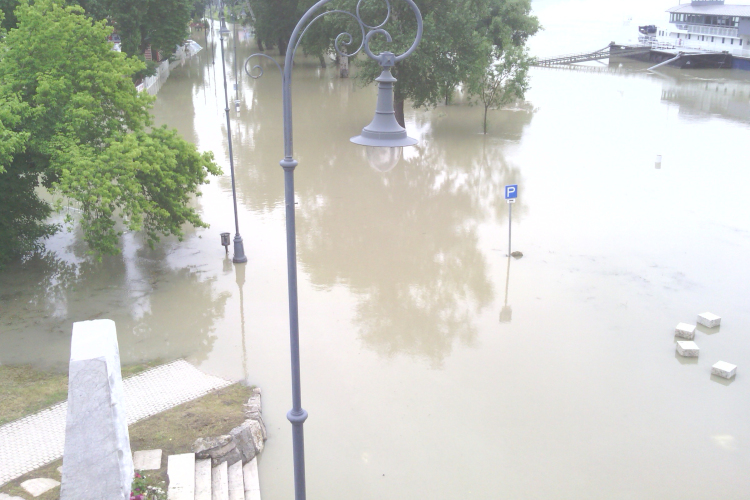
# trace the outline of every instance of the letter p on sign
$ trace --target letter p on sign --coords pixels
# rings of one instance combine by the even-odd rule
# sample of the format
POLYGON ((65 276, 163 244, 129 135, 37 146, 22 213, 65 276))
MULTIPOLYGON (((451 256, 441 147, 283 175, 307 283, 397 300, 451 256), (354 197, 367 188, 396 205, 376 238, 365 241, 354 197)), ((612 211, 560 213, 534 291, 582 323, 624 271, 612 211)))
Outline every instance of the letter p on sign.
POLYGON ((518 186, 516 185, 508 185, 506 186, 505 187, 505 199, 516 199, 518 194, 517 192, 518 190, 518 186))

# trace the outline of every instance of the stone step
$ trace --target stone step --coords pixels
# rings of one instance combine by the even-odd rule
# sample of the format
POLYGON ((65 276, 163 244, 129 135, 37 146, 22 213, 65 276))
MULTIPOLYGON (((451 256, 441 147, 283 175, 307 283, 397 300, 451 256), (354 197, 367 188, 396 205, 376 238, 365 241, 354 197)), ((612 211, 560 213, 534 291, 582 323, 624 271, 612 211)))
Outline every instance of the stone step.
POLYGON ((244 484, 245 492, 244 500, 261 500, 258 469, 257 462, 257 456, 243 467, 244 484))
POLYGON ((212 500, 229 500, 228 483, 228 467, 226 462, 224 462, 212 469, 212 482, 211 486, 212 494, 212 500))
POLYGON ((228 494, 229 500, 244 500, 244 485, 242 463, 243 462, 239 461, 228 467, 228 494))
POLYGON ((195 496, 195 456, 192 452, 187 454, 174 455, 168 456, 168 475, 169 479, 168 500, 194 500, 195 496))
POLYGON ((211 459, 197 459, 195 462, 195 500, 211 500, 212 472, 211 463, 211 459))

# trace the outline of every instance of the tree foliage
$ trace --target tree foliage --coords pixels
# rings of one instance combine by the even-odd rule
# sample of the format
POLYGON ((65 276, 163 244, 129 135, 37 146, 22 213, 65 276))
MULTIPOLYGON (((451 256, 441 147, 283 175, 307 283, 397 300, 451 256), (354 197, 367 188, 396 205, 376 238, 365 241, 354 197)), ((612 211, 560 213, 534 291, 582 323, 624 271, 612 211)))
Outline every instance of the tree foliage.
MULTIPOLYGON (((398 80, 394 87, 397 117, 403 126, 403 105, 405 100, 410 99, 415 107, 431 107, 442 101, 448 103, 459 85, 469 88, 483 77, 488 61, 493 53, 500 54, 507 48, 523 46, 530 36, 538 32, 540 26, 537 18, 531 14, 531 0, 419 0, 418 5, 424 18, 424 35, 418 50, 408 58, 398 63, 392 72, 398 80)), ((412 12, 405 2, 394 1, 393 6, 393 16, 387 28, 394 41, 388 44, 381 36, 373 46, 373 52, 387 50, 399 54, 410 46, 416 33, 416 23, 412 12)), ((367 60, 360 73, 365 83, 371 82, 380 73, 376 63, 367 60)))
POLYGON ((483 132, 487 134, 487 117, 489 108, 497 108, 517 100, 523 99, 529 87, 528 76, 531 60, 528 55, 527 51, 524 47, 508 46, 503 50, 496 47, 487 63, 487 67, 479 80, 473 83, 468 91, 482 103, 484 110, 483 132))
POLYGON ((161 51, 168 55, 174 51, 176 45, 181 44, 187 36, 189 23, 195 6, 193 0, 86 0, 90 2, 102 2, 105 8, 98 11, 106 13, 106 17, 110 19, 116 28, 122 39, 122 50, 129 55, 140 55, 150 44, 153 51, 161 51))
POLYGON ((248 0, 257 20, 254 25, 256 39, 261 49, 277 46, 281 54, 285 55, 289 40, 294 28, 304 11, 299 12, 300 3, 310 3, 297 0, 248 0))
MULTIPOLYGON (((196 0, 66 0, 67 5, 80 5, 87 15, 96 20, 106 20, 115 27, 122 40, 122 50, 130 56, 142 54, 149 44, 155 49, 170 55, 176 46, 183 42, 188 32, 187 27, 193 13, 199 2, 196 0)), ((0 0, 0 9, 6 15, 1 27, 8 30, 17 26, 15 10, 20 0, 0 0)))
POLYGON ((18 23, 0 43, 0 217, 0 260, 28 250, 56 229, 45 222, 51 210, 51 205, 37 196, 37 186, 44 186, 53 193, 76 202, 82 209, 81 222, 85 240, 96 254, 117 253, 120 232, 116 221, 122 216, 125 228, 135 231, 144 230, 150 243, 156 242, 160 234, 181 236, 182 223, 204 226, 196 211, 188 205, 189 199, 207 179, 208 174, 221 173, 209 153, 199 154, 193 145, 178 137, 175 131, 153 127, 149 110, 154 98, 136 91, 128 76, 144 68, 140 60, 112 51, 107 39, 113 28, 87 17, 80 6, 65 6, 61 0, 22 0, 15 12, 18 23))
MULTIPOLYGON (((459 86, 467 88, 474 85, 482 79, 492 54, 501 54, 506 48, 521 47, 540 29, 538 19, 531 14, 531 0, 416 0, 424 21, 424 33, 419 49, 408 58, 398 63, 392 72, 398 80, 395 86, 395 97, 397 116, 403 124, 403 103, 410 99, 415 107, 430 107, 442 102, 449 103, 459 86)), ((250 0, 256 15, 255 30, 261 44, 278 43, 283 52, 295 25, 314 0, 250 0)), ((353 47, 358 46, 361 40, 359 27, 347 15, 329 15, 315 22, 301 42, 306 54, 322 56, 332 50, 335 37, 344 31, 354 35, 353 47)), ((392 42, 388 43, 383 36, 377 35, 371 39, 373 52, 388 51, 402 54, 414 41, 417 24, 410 7, 403 0, 391 0, 392 15, 384 28, 391 34, 392 42)), ((360 12, 364 21, 371 26, 379 25, 385 18, 387 13, 386 2, 379 0, 362 1, 360 12)), ((372 61, 361 58, 359 74, 364 84, 370 84, 380 73, 379 67, 372 61)), ((325 6, 326 10, 339 9, 355 12, 358 0, 337 0, 325 6)))

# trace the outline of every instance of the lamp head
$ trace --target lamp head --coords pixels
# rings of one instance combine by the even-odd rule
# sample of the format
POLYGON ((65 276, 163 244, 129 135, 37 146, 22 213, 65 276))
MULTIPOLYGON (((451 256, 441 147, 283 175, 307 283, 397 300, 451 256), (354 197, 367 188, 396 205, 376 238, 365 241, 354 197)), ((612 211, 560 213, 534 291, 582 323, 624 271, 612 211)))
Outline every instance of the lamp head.
POLYGON ((399 125, 395 117, 393 93, 393 84, 397 81, 392 75, 390 69, 394 64, 395 57, 391 52, 381 53, 379 60, 382 70, 381 75, 376 79, 379 90, 375 116, 370 124, 363 128, 361 134, 350 139, 352 143, 367 147, 367 156, 371 166, 377 170, 385 172, 394 168, 401 156, 401 149, 406 146, 412 146, 418 143, 416 139, 408 137, 405 129, 399 125), (385 151, 375 151, 381 148, 385 151))
POLYGON ((229 34, 230 32, 226 24, 226 20, 223 14, 222 13, 220 20, 221 21, 219 33, 223 36, 229 34))

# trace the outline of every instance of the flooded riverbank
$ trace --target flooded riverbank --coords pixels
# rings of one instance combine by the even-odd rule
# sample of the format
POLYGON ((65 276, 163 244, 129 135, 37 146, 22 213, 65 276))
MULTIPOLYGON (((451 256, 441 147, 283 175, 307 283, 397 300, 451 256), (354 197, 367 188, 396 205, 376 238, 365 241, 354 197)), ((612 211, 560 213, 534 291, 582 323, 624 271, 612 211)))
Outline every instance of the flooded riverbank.
MULTIPOLYGON (((750 366, 750 265, 750 212, 745 194, 750 88, 746 73, 663 71, 664 75, 645 75, 637 63, 593 73, 534 68, 528 108, 491 112, 489 135, 481 135, 481 109, 464 105, 406 112, 409 131, 422 140, 391 173, 383 175, 367 167, 362 150, 347 141, 371 120, 376 94, 311 63, 300 62, 295 70, 294 90, 297 179, 303 405, 311 414, 305 429, 309 497, 314 498, 671 498, 744 497, 750 489, 750 423, 745 372, 750 366), (701 358, 694 364, 675 356, 674 327, 708 309, 724 318, 719 331, 698 331, 701 358), (523 251, 524 259, 508 261, 505 184, 519 184, 519 201, 513 209, 513 249, 523 251), (739 365, 737 380, 727 384, 710 377, 710 366, 720 359, 739 365), (655 155, 663 155, 661 170, 654 167, 655 155)), ((262 80, 240 82, 242 107, 239 118, 232 111, 241 230, 249 263, 235 268, 223 253, 218 233, 233 230, 230 177, 214 178, 195 202, 211 228, 187 231, 184 242, 168 240, 150 251, 135 234, 124 235, 122 256, 93 261, 75 233, 61 233, 47 243, 48 252, 0 274, 0 363, 65 367, 72 321, 109 317, 117 322, 123 362, 185 357, 206 372, 262 386, 269 439, 260 467, 264 499, 292 497, 291 431, 285 417, 290 405, 283 194, 280 77, 270 66, 262 80)), ((220 67, 208 49, 174 72, 159 94, 154 112, 157 123, 175 127, 202 150, 212 150, 228 174, 220 67)), ((239 58, 251 53, 250 40, 241 40, 239 58)))

